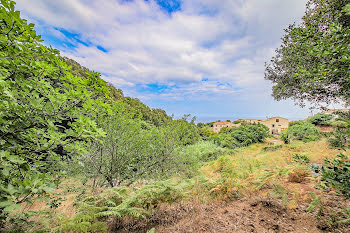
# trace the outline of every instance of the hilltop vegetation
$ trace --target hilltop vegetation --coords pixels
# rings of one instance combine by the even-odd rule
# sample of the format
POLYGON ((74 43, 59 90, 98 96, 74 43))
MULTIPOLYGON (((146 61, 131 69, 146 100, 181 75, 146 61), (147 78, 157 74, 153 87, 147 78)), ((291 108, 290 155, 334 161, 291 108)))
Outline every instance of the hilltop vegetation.
MULTIPOLYGON (((124 96, 123 91, 100 79, 100 74, 82 66, 73 60, 61 56, 58 50, 43 45, 41 38, 34 30, 34 25, 21 18, 13 1, 1 0, 0 11, 0 179, 0 230, 6 232, 120 232, 175 231, 226 231, 251 229, 257 231, 299 231, 300 225, 292 226, 294 214, 302 214, 307 220, 304 226, 311 231, 319 230, 344 232, 349 226, 350 219, 349 192, 350 167, 348 154, 350 119, 347 112, 334 120, 325 115, 317 115, 306 122, 295 122, 282 137, 287 144, 276 138, 270 138, 267 127, 260 124, 244 124, 235 128, 223 129, 218 135, 209 130, 210 123, 196 125, 188 114, 180 119, 174 119, 161 109, 152 109, 137 99, 124 96), (227 207, 223 202, 231 203, 227 206, 242 206, 234 210, 229 208, 219 215, 241 216, 244 221, 239 225, 230 220, 226 228, 214 225, 199 230, 197 223, 188 223, 186 230, 182 222, 183 218, 200 213, 203 206, 211 206, 213 217, 218 209, 212 205, 227 207), (335 129, 327 141, 314 125, 332 124, 335 129), (281 225, 279 221, 287 221, 290 225, 281 225), (260 218, 254 222, 250 222, 255 215, 260 218)), ((348 67, 347 52, 343 45, 348 41, 341 33, 348 33, 347 12, 345 1, 333 0, 324 8, 319 8, 323 0, 314 0, 316 8, 309 8, 304 19, 307 27, 311 22, 311 31, 319 20, 329 20, 324 18, 313 18, 325 11, 335 21, 330 27, 329 39, 341 41, 337 47, 329 43, 325 44, 322 36, 312 37, 319 42, 314 46, 325 51, 337 52, 335 58, 339 63, 322 56, 311 60, 321 62, 307 66, 317 69, 315 78, 310 81, 310 75, 301 62, 288 60, 295 47, 301 46, 300 51, 307 51, 301 40, 309 28, 291 27, 287 32, 288 43, 281 48, 273 62, 273 68, 268 67, 268 78, 276 83, 274 95, 278 98, 312 96, 321 100, 325 98, 323 90, 330 84, 320 77, 323 72, 332 80, 340 75, 343 81, 329 95, 347 100, 346 83, 348 73, 343 71, 348 67), (307 83, 318 83, 317 88, 299 83, 295 87, 290 79, 299 75, 307 83), (336 63, 336 67, 323 67, 336 63)), ((316 50, 312 50, 309 55, 314 58, 316 50)))

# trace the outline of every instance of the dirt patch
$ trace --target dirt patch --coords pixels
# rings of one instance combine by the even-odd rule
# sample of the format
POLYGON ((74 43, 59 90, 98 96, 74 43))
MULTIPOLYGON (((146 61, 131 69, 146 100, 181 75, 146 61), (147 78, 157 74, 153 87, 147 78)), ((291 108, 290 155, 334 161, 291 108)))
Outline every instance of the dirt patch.
MULTIPOLYGON (((318 224, 315 217, 300 209, 291 210, 283 207, 275 201, 267 200, 258 200, 254 201, 244 200, 239 200, 230 202, 221 202, 209 204, 190 203, 184 204, 178 204, 170 206, 164 205, 157 210, 146 220, 135 220, 131 219, 117 220, 110 221, 110 232, 146 232, 154 227, 158 233, 169 232, 260 232, 298 232, 302 233, 307 232, 328 232, 332 231, 330 228, 322 228, 322 225, 318 224)), ((342 229, 333 230, 333 232, 349 232, 346 227, 342 229)))

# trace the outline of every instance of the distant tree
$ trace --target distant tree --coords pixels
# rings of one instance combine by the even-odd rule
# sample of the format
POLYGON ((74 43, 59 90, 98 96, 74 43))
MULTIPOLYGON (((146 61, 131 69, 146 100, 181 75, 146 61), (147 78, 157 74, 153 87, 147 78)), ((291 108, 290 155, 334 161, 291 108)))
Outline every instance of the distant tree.
POLYGON ((197 123, 197 127, 201 128, 205 126, 205 124, 200 122, 201 123, 197 123))
POLYGON ((330 125, 331 122, 329 121, 332 120, 334 117, 335 116, 331 114, 319 113, 317 114, 312 117, 308 119, 308 123, 309 122, 315 125, 330 125))
POLYGON ((285 30, 286 34, 283 38, 283 43, 280 48, 276 50, 276 55, 266 67, 265 79, 274 82, 273 93, 274 98, 278 100, 292 98, 297 101, 302 105, 305 100, 316 102, 328 102, 336 100, 342 100, 350 104, 350 50, 349 46, 350 42, 350 16, 349 11, 350 7, 349 0, 309 0, 307 4, 306 12, 301 25, 291 25, 285 30))

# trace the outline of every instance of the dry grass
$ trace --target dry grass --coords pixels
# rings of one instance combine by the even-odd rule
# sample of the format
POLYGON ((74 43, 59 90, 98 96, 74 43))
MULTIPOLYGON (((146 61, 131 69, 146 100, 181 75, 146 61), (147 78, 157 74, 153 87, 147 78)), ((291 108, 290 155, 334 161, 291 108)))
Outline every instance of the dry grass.
POLYGON ((293 154, 300 154, 309 156, 311 163, 322 163, 325 158, 333 157, 341 151, 330 148, 325 139, 320 141, 305 143, 298 141, 293 142, 274 151, 267 151, 262 149, 268 146, 268 142, 261 144, 255 144, 237 151, 234 155, 221 157, 201 169, 202 177, 207 183, 207 187, 209 187, 209 193, 223 198, 230 197, 238 191, 240 195, 247 196, 252 196, 257 194, 267 196, 273 189, 272 187, 277 184, 282 186, 289 193, 297 193, 301 194, 313 192, 320 193, 314 188, 316 185, 316 178, 311 177, 311 171, 305 165, 297 164, 293 159, 293 154), (289 185, 295 183, 301 183, 308 188, 291 185, 289 185))
MULTIPOLYGON (((317 180, 306 167, 293 161, 293 154, 307 155, 312 163, 322 163, 325 157, 333 157, 341 151, 329 147, 325 139, 317 142, 304 143, 297 141, 272 151, 262 149, 270 146, 268 142, 260 144, 255 144, 245 148, 238 149, 235 154, 228 156, 223 156, 201 168, 198 176, 188 181, 189 185, 184 186, 184 192, 190 201, 197 204, 193 209, 184 211, 180 205, 179 213, 163 217, 163 213, 170 213, 174 207, 165 207, 164 212, 155 211, 155 215, 162 213, 160 217, 151 216, 156 218, 154 225, 159 227, 160 232, 171 230, 180 229, 182 225, 188 224, 189 229, 206 231, 195 227, 200 223, 206 224, 206 230, 213 229, 214 225, 204 222, 212 217, 200 209, 208 203, 223 200, 232 203, 232 213, 236 216, 245 216, 249 212, 249 207, 252 199, 271 200, 287 210, 285 219, 290 219, 289 210, 304 209, 312 199, 309 193, 314 193, 327 200, 327 194, 315 189, 317 180), (171 226, 171 222, 162 225, 158 221, 174 217, 177 223, 171 226), (236 208, 233 203, 244 206, 240 213, 233 211, 236 208), (197 217, 195 222, 187 218, 190 213, 197 217), (247 201, 241 203, 242 198, 247 201)), ((72 218, 75 214, 74 202, 83 187, 79 180, 70 179, 64 181, 55 194, 55 198, 63 198, 62 204, 52 212, 56 214, 61 214, 72 218)), ((144 228, 138 226, 139 222, 125 224, 124 232, 129 231, 134 227, 143 231, 151 229, 147 219, 144 228)), ((23 209, 40 210, 48 208, 45 202, 36 202, 30 206, 23 206, 23 209)), ((251 223, 261 230, 272 230, 268 226, 258 223, 251 223)), ((256 215, 262 218, 264 214, 270 214, 262 207, 257 210, 256 215), (258 211, 266 211, 261 213, 258 211)), ((211 214, 214 219, 220 217, 214 213, 221 208, 212 206, 213 210, 211 214)), ((278 225, 287 229, 293 229, 288 226, 278 225)), ((248 224, 250 220, 248 218, 243 224, 248 224)), ((55 219, 50 223, 55 225, 55 219)), ((349 151, 344 154, 349 155, 349 151)))

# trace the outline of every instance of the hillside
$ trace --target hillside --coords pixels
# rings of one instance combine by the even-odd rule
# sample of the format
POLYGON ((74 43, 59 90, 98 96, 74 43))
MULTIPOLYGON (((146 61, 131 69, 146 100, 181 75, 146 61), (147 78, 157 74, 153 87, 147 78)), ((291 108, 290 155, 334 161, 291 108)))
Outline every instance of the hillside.
MULTIPOLYGON (((172 181, 167 181, 173 188, 164 193, 159 193, 158 199, 147 219, 134 219, 112 220, 108 221, 109 232, 146 232, 153 228, 158 232, 230 232, 234 231, 247 232, 348 232, 348 225, 338 224, 330 222, 337 211, 342 211, 344 207, 349 208, 350 204, 333 192, 317 190, 318 177, 314 177, 307 167, 293 160, 293 155, 300 154, 308 156, 312 163, 319 164, 326 158, 333 158, 340 151, 330 148, 325 140, 307 143, 297 142, 279 147, 268 145, 270 143, 254 144, 246 148, 238 149, 230 155, 226 155, 215 160, 202 167, 199 174, 190 179, 181 181, 174 177, 172 181)), ((78 205, 74 205, 76 198, 82 195, 88 195, 91 191, 91 185, 78 185, 79 181, 68 179, 61 184, 55 195, 63 199, 61 205, 55 210, 54 219, 46 224, 57 224, 64 229, 76 218, 78 205), (68 217, 62 219, 61 213, 68 217)), ((101 196, 112 198, 114 194, 107 190, 94 190, 101 196)), ((140 183, 134 187, 129 187, 129 192, 145 188, 149 185, 140 183)), ((45 208, 45 204, 36 203, 28 208, 37 210, 45 208)), ((339 212, 337 216, 337 221, 350 217, 339 212)), ((116 191, 121 189, 116 187, 116 191)))
MULTIPOLYGON (((160 109, 152 109, 137 99, 124 96, 123 91, 102 80, 100 74, 82 66, 71 59, 62 57, 58 50, 44 45, 33 24, 22 18, 13 1, 2 0, 0 7, 0 224, 0 232, 269 232, 350 232, 350 151, 350 113, 329 115, 321 113, 307 120, 290 123, 287 130, 279 135, 271 135, 268 127, 259 123, 242 122, 238 127, 225 128, 216 133, 210 130, 211 124, 197 124, 188 115, 176 120, 160 109), (320 132, 319 125, 328 125, 332 132, 320 132)), ((278 67, 270 72, 281 74, 278 67)), ((326 98, 321 88, 320 98, 326 98)))

